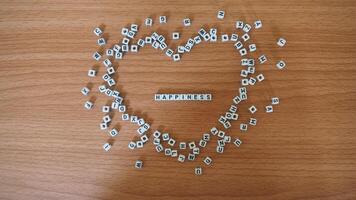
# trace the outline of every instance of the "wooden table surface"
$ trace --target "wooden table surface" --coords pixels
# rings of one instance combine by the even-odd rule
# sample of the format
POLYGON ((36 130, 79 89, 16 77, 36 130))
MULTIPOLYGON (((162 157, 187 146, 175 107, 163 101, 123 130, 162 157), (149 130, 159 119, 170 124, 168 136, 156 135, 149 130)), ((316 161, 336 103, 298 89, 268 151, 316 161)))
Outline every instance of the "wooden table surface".
MULTIPOLYGON (((356 4, 355 0, 235 1, 136 1, 17 1, 5 0, 0 3, 0 199, 233 199, 253 200, 298 199, 356 199, 356 21, 356 4), (105 36, 111 45, 121 39, 120 29, 132 23, 142 24, 147 16, 153 16, 156 24, 150 29, 141 25, 140 36, 156 30, 167 35, 176 30, 182 33, 182 41, 187 39, 201 27, 218 27, 222 32, 233 33, 235 21, 240 19, 251 23, 260 18, 263 22, 263 29, 252 31, 251 38, 257 45, 258 50, 253 56, 267 54, 269 61, 265 64, 257 66, 257 73, 264 73, 266 80, 249 89, 249 100, 239 107, 240 118, 226 133, 244 140, 240 150, 229 144, 222 156, 215 153, 214 145, 210 144, 194 162, 178 163, 175 159, 156 153, 151 142, 142 149, 132 151, 127 148, 128 142, 137 138, 136 125, 121 121, 121 115, 116 111, 112 125, 120 129, 120 135, 114 138, 112 150, 105 153, 101 146, 111 138, 98 128, 103 114, 99 109, 110 100, 97 91, 105 67, 100 66, 98 77, 91 79, 86 75, 89 68, 98 66, 91 56, 98 48, 93 30, 98 25, 105 26, 105 36), (259 110, 255 115, 259 125, 249 128, 248 133, 240 133, 239 124, 251 117, 246 108, 254 103, 259 110), (213 166, 203 166, 203 176, 194 176, 194 167, 202 165, 202 157, 208 155, 213 158, 213 166), (279 96, 281 102, 270 115, 262 111, 272 96, 279 96), (84 110, 83 103, 90 98, 96 98, 94 109, 90 111, 84 110), (94 88, 89 97, 82 96, 80 89, 88 84, 94 88), (287 66, 285 70, 279 70, 274 66, 278 59, 286 60, 287 66), (216 14, 219 9, 227 11, 225 21, 217 21, 216 14), (157 19, 161 14, 168 15, 168 24, 159 26, 157 19), (283 48, 278 48, 275 41, 280 37, 285 37, 288 44, 283 48), (181 26, 184 17, 192 18, 192 25, 189 29, 181 26), (140 170, 134 169, 134 162, 138 159, 144 160, 144 167, 140 170)), ((237 92, 240 80, 240 57, 233 48, 232 43, 220 43, 214 44, 205 43, 194 48, 192 52, 183 56, 181 62, 173 62, 161 52, 150 48, 144 48, 136 55, 129 55, 116 64, 118 87, 125 99, 129 112, 144 117, 152 124, 152 128, 170 132, 178 141, 196 141, 212 127, 218 125, 217 118, 227 110, 237 92), (203 92, 212 93, 214 97, 212 102, 175 102, 157 103, 153 101, 153 95, 158 92, 203 92)), ((172 47, 180 43, 169 41, 172 47)))

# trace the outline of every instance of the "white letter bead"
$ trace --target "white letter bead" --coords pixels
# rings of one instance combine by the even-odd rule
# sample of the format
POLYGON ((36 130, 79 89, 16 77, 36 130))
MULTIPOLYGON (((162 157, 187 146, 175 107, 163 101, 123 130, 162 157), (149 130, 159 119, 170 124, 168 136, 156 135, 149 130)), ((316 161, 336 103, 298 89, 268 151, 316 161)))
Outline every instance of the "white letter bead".
POLYGON ((209 157, 204 157, 206 158, 202 161, 207 165, 211 165, 212 163, 212 159, 209 157))
POLYGON ((138 25, 136 24, 131 24, 131 31, 136 32, 138 31, 138 25))
POLYGON ((99 38, 97 42, 99 46, 102 46, 106 44, 106 42, 104 38, 99 38))
POLYGON ((186 27, 191 25, 191 20, 189 18, 185 18, 183 21, 183 25, 186 26, 186 27))
POLYGON ((174 145, 176 141, 172 138, 171 137, 168 141, 168 143, 170 146, 174 146, 174 145))
POLYGON ((242 141, 238 138, 236 138, 234 142, 234 143, 237 147, 241 147, 240 146, 242 143, 242 141))
POLYGON ((123 55, 123 53, 121 52, 117 52, 115 55, 115 59, 122 59, 123 55))
POLYGON ((140 127, 141 126, 145 124, 145 122, 143 118, 142 118, 138 120, 137 123, 140 127))
POLYGON ((247 54, 247 50, 244 48, 242 49, 240 49, 239 52, 241 56, 245 56, 247 54))
POLYGON ((156 145, 160 145, 161 143, 160 139, 158 138, 154 138, 153 140, 153 144, 156 145))
POLYGON ((111 147, 112 146, 108 143, 106 143, 103 145, 103 149, 106 151, 109 151, 111 147))
POLYGON ((100 129, 102 130, 106 130, 108 128, 108 124, 104 122, 102 123, 100 123, 100 129))
POLYGON ((267 57, 264 55, 263 55, 258 58, 258 59, 260 63, 261 64, 265 63, 267 61, 267 57))
POLYGON ((257 110, 257 109, 253 104, 249 109, 249 110, 253 115, 257 110))
POLYGON ((244 86, 248 86, 249 84, 249 80, 247 79, 241 79, 241 85, 244 86))
POLYGON ((84 86, 81 90, 81 93, 86 96, 89 94, 90 90, 89 88, 85 87, 84 86))
POLYGON ((135 168, 140 169, 143 167, 143 162, 141 160, 137 160, 135 163, 135 168))
POLYGON ((242 29, 244 25, 245 24, 241 21, 236 21, 236 29, 242 29))
POLYGON ((97 52, 95 52, 92 57, 97 61, 99 61, 101 57, 101 55, 97 52))
POLYGON ((253 118, 250 118, 249 124, 253 126, 255 126, 257 123, 257 119, 253 118))
POLYGON ((109 67, 108 69, 107 67, 107 71, 109 75, 114 74, 115 73, 115 69, 113 67, 109 67))
POLYGON ((159 22, 162 24, 163 23, 167 23, 167 19, 166 16, 160 16, 159 18, 159 22))
POLYGON ((129 114, 122 114, 122 120, 124 121, 128 121, 129 119, 129 114))
POLYGON ((246 33, 250 31, 252 27, 250 26, 252 25, 246 24, 245 25, 243 28, 243 31, 246 32, 246 33))
POLYGON ((264 75, 262 74, 258 74, 260 75, 256 75, 258 76, 256 77, 259 83, 260 82, 264 80, 264 75))
POLYGON ((179 148, 182 149, 186 149, 186 143, 184 142, 180 142, 179 144, 179 148))
MULTIPOLYGON (((234 113, 238 112, 237 111, 237 106, 233 105, 231 105, 229 111, 229 112, 234 113)), ((241 93, 241 92, 240 91, 240 93, 241 93)))
POLYGON ((202 175, 202 168, 200 167, 196 167, 195 170, 195 174, 198 175, 202 175))
POLYGON ((138 46, 143 47, 144 47, 145 43, 146 42, 142 39, 139 39, 137 43, 138 46))
POLYGON ((178 49, 178 53, 184 53, 185 49, 184 46, 178 46, 177 49, 178 49))
POLYGON ((153 134, 154 138, 159 138, 161 134, 160 132, 156 130, 153 134))
POLYGON ((109 56, 114 56, 114 51, 111 49, 107 49, 106 51, 106 55, 109 56))
POLYGON ((178 151, 176 150, 172 150, 171 155, 171 157, 177 157, 178 155, 178 151))
POLYGON ((247 131, 248 127, 248 125, 246 124, 242 124, 244 123, 240 124, 240 130, 243 131, 247 131))
POLYGON ((174 52, 172 49, 168 49, 166 50, 166 54, 168 57, 172 57, 172 56, 174 52))
POLYGON ((198 155, 200 153, 200 149, 197 147, 195 148, 193 148, 193 154, 198 155))
POLYGON ((209 41, 210 39, 210 35, 211 34, 207 33, 203 36, 204 40, 205 41, 209 41))
POLYGON ((250 44, 249 47, 249 51, 252 52, 256 51, 256 45, 254 44, 250 44))
POLYGON ((262 27, 262 21, 260 20, 258 20, 254 22, 255 29, 258 29, 262 27))
POLYGON ((102 106, 102 112, 106 113, 110 112, 110 106, 102 106))
POLYGON ((272 105, 275 105, 279 104, 279 98, 278 97, 274 97, 270 100, 272 101, 272 105))
POLYGON ((277 68, 279 69, 283 69, 286 65, 286 63, 284 61, 280 60, 276 65, 277 68))
POLYGON ((250 39, 250 37, 246 32, 245 34, 240 37, 245 41, 243 42, 245 42, 250 39))
POLYGON ((159 152, 163 151, 163 146, 162 145, 158 145, 155 147, 157 152, 159 152))
POLYGON ((91 69, 88 71, 88 76, 91 77, 95 77, 96 75, 96 71, 91 69))
POLYGON ((225 143, 230 143, 231 141, 231 136, 224 136, 224 138, 223 139, 225 143))
POLYGON ((109 115, 105 115, 103 118, 103 120, 106 124, 107 123, 111 121, 111 117, 109 115))
POLYGON ((113 65, 112 64, 110 60, 109 59, 105 59, 103 62, 103 65, 104 63, 105 67, 109 67, 113 65))
POLYGON ((127 29, 129 28, 124 28, 126 27, 122 28, 121 33, 123 36, 127 36, 129 30, 127 29))
POLYGON ((199 142, 199 146, 202 147, 206 147, 207 142, 203 140, 200 140, 199 142))
MULTIPOLYGON (((107 82, 109 86, 112 86, 116 84, 115 80, 111 78, 111 80, 110 78, 107 82)), ((113 95, 108 95, 111 96, 113 95)))
POLYGON ((101 85, 98 87, 99 91, 99 92, 104 93, 106 90, 106 86, 105 85, 101 85))
POLYGON ((223 153, 224 149, 224 148, 225 147, 221 146, 218 145, 216 149, 217 153, 223 153))
POLYGON ((89 110, 92 109, 94 104, 92 102, 88 101, 86 101, 84 107, 89 110))
POLYGON ((142 137, 141 135, 141 140, 144 144, 145 143, 149 140, 148 139, 147 135, 143 135, 142 137))
POLYGON ((93 31, 96 36, 99 36, 104 32, 98 27, 93 30, 95 31, 93 31))
POLYGON ((218 134, 219 130, 215 127, 213 127, 213 129, 212 127, 210 131, 212 135, 214 135, 218 134))
POLYGON ((229 35, 228 34, 224 34, 221 36, 222 42, 226 42, 229 41, 229 35))
POLYGON ((163 141, 168 141, 170 138, 169 133, 163 133, 162 136, 163 141))
POLYGON ((270 105, 265 107, 266 109, 266 113, 272 113, 273 111, 273 107, 274 106, 270 105))
POLYGON ((192 161, 195 160, 195 155, 190 153, 189 152, 188 159, 188 160, 192 161))
POLYGON ((219 131, 218 133, 218 137, 223 138, 225 136, 225 132, 223 131, 219 131))
POLYGON ((210 41, 213 42, 217 42, 217 36, 218 35, 214 34, 212 36, 211 34, 210 41))
POLYGON ((141 141, 136 141, 136 147, 139 148, 143 148, 143 142, 141 141))
POLYGON ((151 44, 152 42, 152 38, 147 36, 145 39, 145 43, 147 44, 151 44))
POLYGON ((138 52, 138 46, 136 45, 131 45, 131 52, 138 52))
POLYGON ((240 103, 241 101, 241 100, 240 96, 235 96, 233 99, 234 104, 236 104, 236 105, 240 103))
POLYGON ((225 13, 225 11, 221 10, 219 10, 217 16, 218 19, 224 19, 225 13))
POLYGON ((133 150, 136 146, 136 143, 132 141, 128 144, 128 148, 133 150))
POLYGON ((201 37, 205 37, 203 36, 207 34, 208 33, 204 30, 206 29, 201 28, 198 32, 198 33, 201 37))
POLYGON ((281 47, 285 46, 286 42, 287 41, 283 38, 279 38, 277 44, 277 45, 281 47))
POLYGON ((234 44, 234 45, 237 50, 241 49, 243 46, 242 42, 239 41, 234 44))
POLYGON ((209 141, 210 139, 210 134, 206 133, 204 134, 203 135, 203 140, 205 141, 209 141))
POLYGON ((200 36, 198 35, 199 36, 195 36, 194 39, 194 43, 197 44, 201 43, 202 40, 200 36))
POLYGON ((184 162, 185 160, 185 155, 181 154, 178 156, 178 161, 180 162, 184 162))
POLYGON ((119 112, 125 112, 126 110, 126 106, 124 105, 120 105, 118 108, 119 112))
POLYGON ((175 61, 179 61, 180 59, 180 55, 178 54, 174 54, 173 57, 174 62, 175 61))
POLYGON ((196 148, 196 146, 195 142, 191 142, 188 144, 190 149, 192 149, 196 148))
POLYGON ((236 34, 231 34, 231 38, 229 39, 232 41, 236 41, 234 42, 238 41, 238 35, 236 34))
POLYGON ((164 152, 166 156, 171 156, 172 150, 169 148, 165 148, 164 152))
POLYGON ((233 120, 238 120, 238 114, 236 114, 234 113, 232 117, 233 120))
POLYGON ((114 137, 119 134, 119 131, 115 129, 112 129, 109 133, 111 137, 114 137))
POLYGON ((152 26, 153 22, 154 21, 150 18, 146 18, 145 21, 145 25, 148 26, 152 26))
POLYGON ((133 31, 128 31, 127 36, 128 37, 131 39, 133 39, 135 35, 135 32, 133 31))

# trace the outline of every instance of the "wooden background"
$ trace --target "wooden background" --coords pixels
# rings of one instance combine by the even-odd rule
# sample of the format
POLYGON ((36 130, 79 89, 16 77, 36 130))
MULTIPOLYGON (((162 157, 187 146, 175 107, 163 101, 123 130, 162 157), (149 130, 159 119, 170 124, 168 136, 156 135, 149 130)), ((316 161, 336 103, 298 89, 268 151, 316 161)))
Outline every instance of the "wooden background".
MULTIPOLYGON (((0 199, 228 199, 260 200, 273 199, 356 199, 356 102, 356 21, 356 4, 354 0, 237 1, 136 1, 22 1, 2 0, 0 7, 0 199), (241 119, 228 132, 232 137, 241 137, 244 143, 239 150, 230 144, 223 155, 217 155, 212 144, 202 151, 203 156, 210 155, 214 160, 213 166, 203 168, 204 176, 194 176, 194 167, 202 165, 201 156, 196 161, 183 164, 155 152, 151 143, 139 150, 131 151, 127 148, 128 142, 137 137, 135 125, 119 120, 122 115, 115 114, 113 125, 122 130, 109 153, 104 152, 102 146, 109 138, 108 134, 100 130, 98 125, 103 115, 99 109, 110 100, 98 93, 96 88, 101 83, 100 78, 104 71, 103 65, 99 67, 99 76, 94 79, 87 78, 87 70, 98 64, 90 57, 98 48, 96 42, 97 38, 92 32, 95 26, 104 25, 109 45, 121 40, 120 29, 134 22, 141 24, 148 15, 154 17, 156 24, 152 29, 141 27, 140 36, 156 30, 166 35, 178 29, 185 40, 198 31, 201 25, 218 27, 219 31, 233 33, 235 20, 241 19, 251 23, 258 19, 263 20, 263 28, 252 32, 251 36, 258 49, 254 57, 265 53, 269 59, 268 63, 257 67, 257 71, 265 74, 266 80, 249 90, 249 102, 240 106, 241 119), (261 112, 272 96, 280 96, 281 102, 272 115, 257 111, 258 126, 249 129, 247 134, 240 133, 239 124, 249 118, 247 107, 254 103, 261 112), (80 89, 88 83, 93 86, 94 91, 89 98, 96 98, 94 111, 86 111, 82 105, 88 98, 81 94, 80 89), (286 70, 277 70, 274 65, 279 58, 287 61, 286 70), (183 29, 181 20, 188 15, 192 20, 192 27, 183 29), (281 35, 287 39, 286 48, 277 48, 276 41, 281 35), (159 26, 156 21, 161 14, 168 15, 168 24, 159 26), (226 10, 226 17, 223 22, 216 19, 216 12, 220 9, 226 10), (136 159, 144 160, 144 168, 138 171, 133 167, 136 159)), ((118 84, 130 112, 143 116, 152 124, 152 128, 168 131, 178 140, 198 140, 205 131, 218 124, 217 118, 226 111, 239 86, 240 76, 239 55, 233 50, 232 43, 220 43, 214 44, 205 43, 198 46, 189 54, 184 55, 181 62, 173 63, 165 55, 151 48, 144 48, 136 55, 129 55, 122 61, 115 64, 118 70, 118 84), (213 102, 163 103, 152 102, 153 94, 159 91, 172 92, 211 92, 214 96, 213 102)), ((168 42, 173 47, 179 43, 168 42)))

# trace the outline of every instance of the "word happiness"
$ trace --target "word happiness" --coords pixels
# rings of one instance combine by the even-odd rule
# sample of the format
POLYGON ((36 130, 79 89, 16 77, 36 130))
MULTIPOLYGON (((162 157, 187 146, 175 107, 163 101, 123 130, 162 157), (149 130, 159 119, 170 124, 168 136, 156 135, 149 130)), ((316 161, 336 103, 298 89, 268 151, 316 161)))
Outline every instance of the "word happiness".
POLYGON ((155 94, 154 98, 156 102, 157 101, 211 101, 212 99, 212 94, 155 94))

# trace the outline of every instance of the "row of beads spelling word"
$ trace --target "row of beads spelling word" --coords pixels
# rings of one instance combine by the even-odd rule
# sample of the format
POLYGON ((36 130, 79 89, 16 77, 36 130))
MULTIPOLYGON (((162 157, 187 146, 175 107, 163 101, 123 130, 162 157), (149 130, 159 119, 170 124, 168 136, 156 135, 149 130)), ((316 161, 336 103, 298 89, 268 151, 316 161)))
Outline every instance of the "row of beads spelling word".
POLYGON ((211 101, 212 99, 212 94, 155 94, 154 99, 156 101, 211 101))

